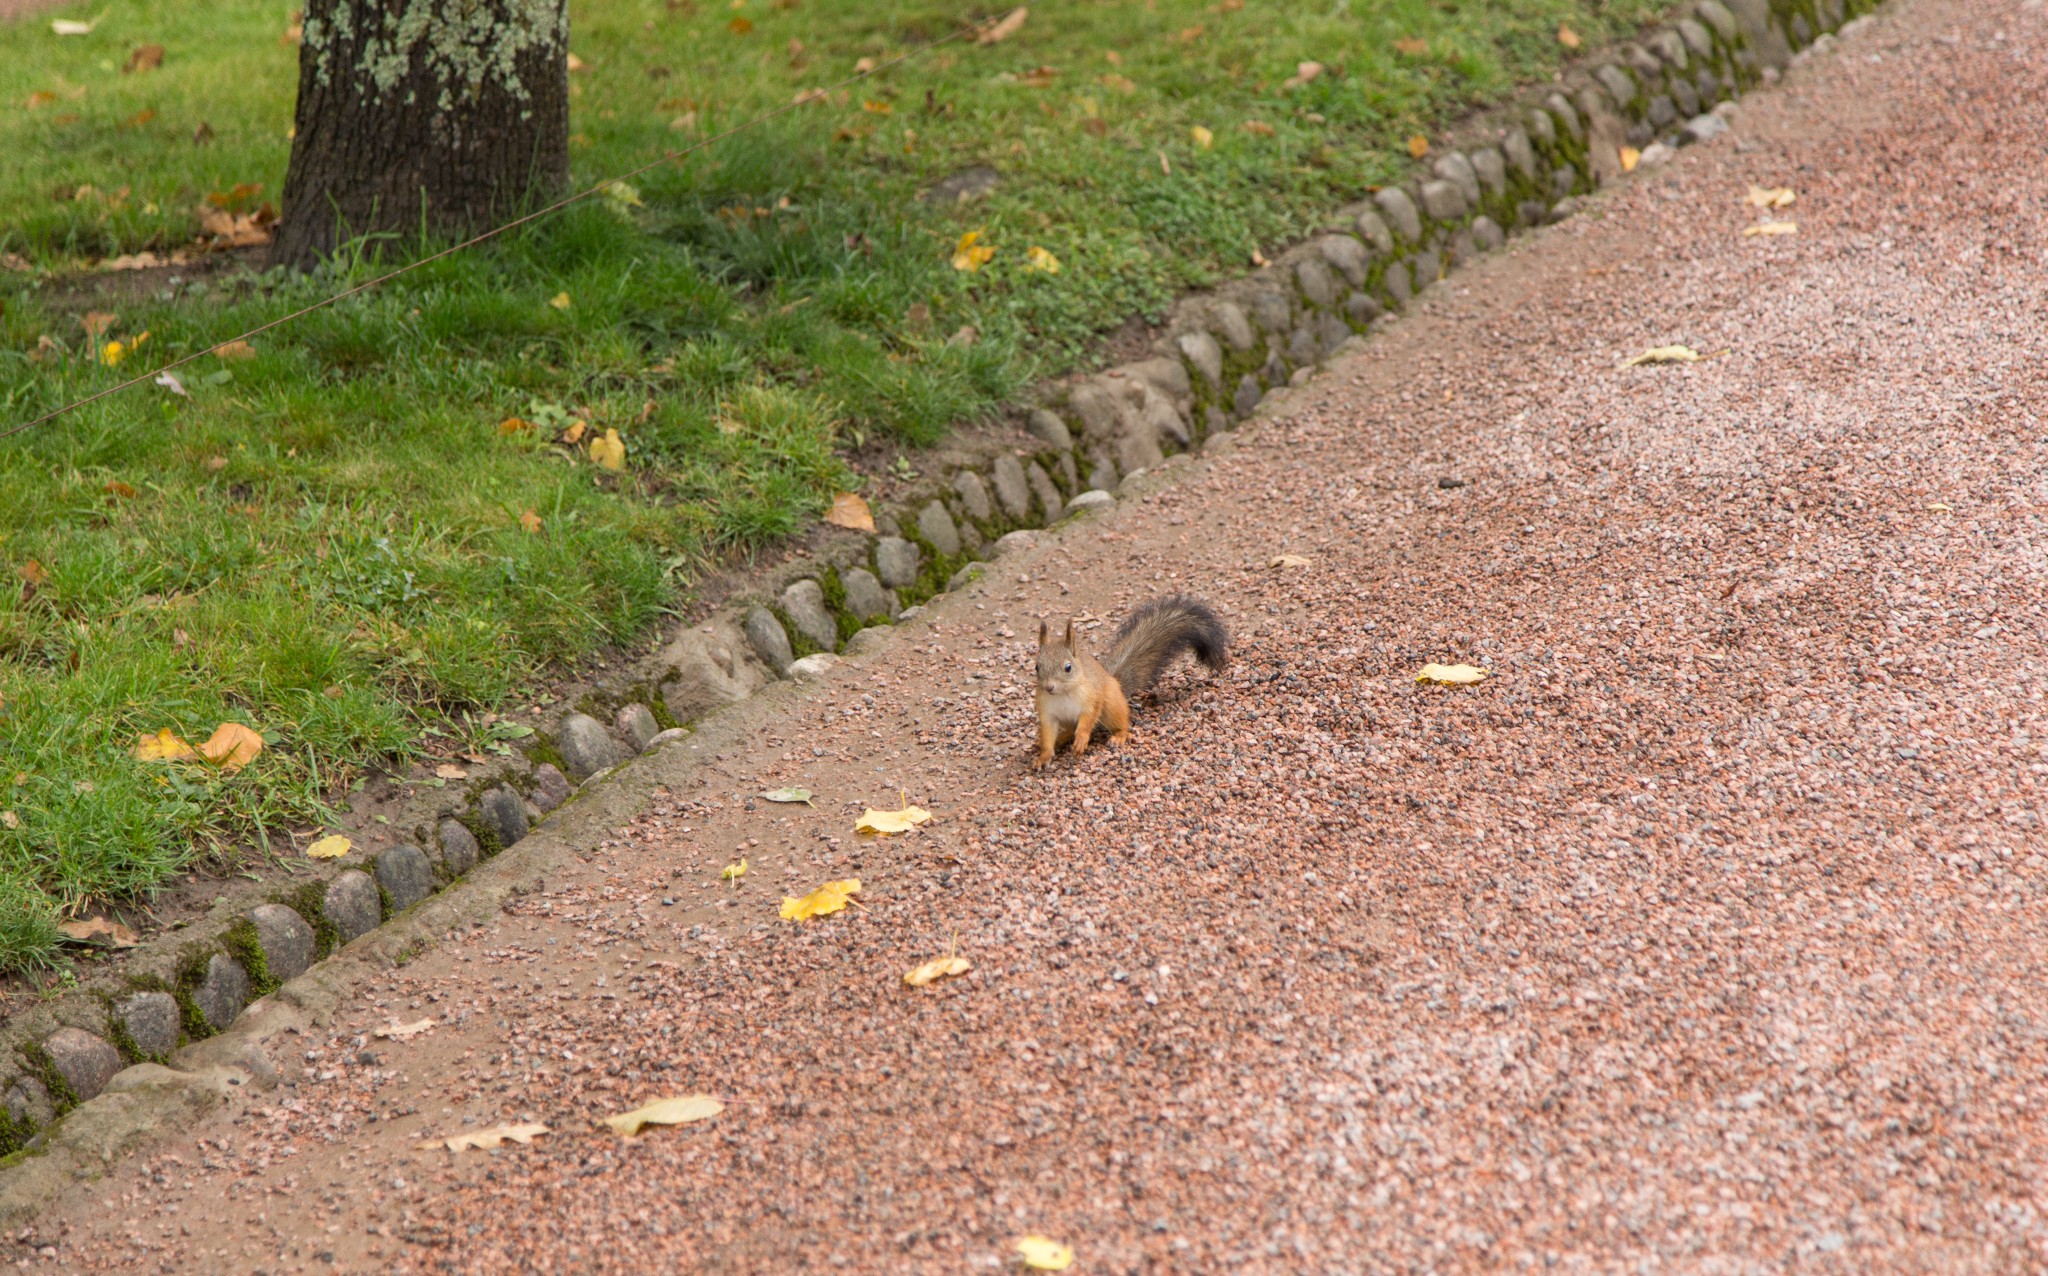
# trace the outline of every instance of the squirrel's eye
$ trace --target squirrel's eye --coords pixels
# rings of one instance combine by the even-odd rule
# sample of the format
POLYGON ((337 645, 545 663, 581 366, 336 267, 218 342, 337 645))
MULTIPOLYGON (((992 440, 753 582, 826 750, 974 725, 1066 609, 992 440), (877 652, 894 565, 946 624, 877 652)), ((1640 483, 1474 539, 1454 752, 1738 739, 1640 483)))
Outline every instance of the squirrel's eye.
POLYGON ((1066 663, 1063 672, 1071 673, 1073 671, 1073 667, 1071 663, 1066 663))

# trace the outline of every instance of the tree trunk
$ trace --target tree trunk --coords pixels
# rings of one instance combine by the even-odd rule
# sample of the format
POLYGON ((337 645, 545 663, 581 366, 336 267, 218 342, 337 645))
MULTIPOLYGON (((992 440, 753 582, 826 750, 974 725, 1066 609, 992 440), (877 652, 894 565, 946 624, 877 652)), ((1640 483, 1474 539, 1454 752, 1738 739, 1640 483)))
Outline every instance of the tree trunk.
POLYGON ((273 260, 306 269, 354 238, 376 232, 465 234, 482 230, 565 189, 568 178, 567 0, 307 0, 294 136, 273 260))

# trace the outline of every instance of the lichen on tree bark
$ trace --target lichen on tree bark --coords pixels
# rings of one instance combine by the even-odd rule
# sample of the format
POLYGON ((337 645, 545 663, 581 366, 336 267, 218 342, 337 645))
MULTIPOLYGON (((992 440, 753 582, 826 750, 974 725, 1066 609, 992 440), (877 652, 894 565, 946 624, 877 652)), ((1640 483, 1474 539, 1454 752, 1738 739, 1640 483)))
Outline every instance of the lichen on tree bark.
POLYGON ((286 265, 309 266, 355 237, 382 232, 461 234, 482 229, 567 185, 567 0, 312 0, 305 18, 295 136, 275 257, 286 265))

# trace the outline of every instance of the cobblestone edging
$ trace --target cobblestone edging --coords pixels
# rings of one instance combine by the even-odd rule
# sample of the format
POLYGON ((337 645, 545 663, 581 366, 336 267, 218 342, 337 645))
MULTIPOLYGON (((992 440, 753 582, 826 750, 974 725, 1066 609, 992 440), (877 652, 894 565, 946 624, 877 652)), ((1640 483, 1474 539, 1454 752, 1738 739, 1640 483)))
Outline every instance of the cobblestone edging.
POLYGON ((412 830, 413 841, 344 860, 335 875, 201 926, 212 933, 127 976, 121 987, 71 997, 10 1024, 12 1076, 0 1070, 0 1155, 34 1151, 53 1122, 104 1092, 125 1067, 166 1062, 230 1026, 250 1003, 518 842, 585 785, 633 756, 688 734, 683 727, 780 679, 813 677, 864 642, 864 632, 910 616, 925 599, 972 579, 982 561, 1030 540, 1035 529, 1112 504, 1119 484, 1234 427, 1457 266, 1520 231, 1571 215, 1579 198, 1621 175, 1620 147, 1637 147, 1646 166, 1727 129, 1715 107, 1825 44, 1876 0, 1703 0, 1670 25, 1507 112, 1467 149, 1446 151, 1405 183, 1379 190, 1255 276, 1182 302, 1146 359, 1051 386, 1028 415, 1029 444, 953 465, 939 492, 915 509, 878 512, 876 535, 843 545, 777 587, 683 630, 660 655, 657 676, 597 715, 574 711, 526 751, 532 769, 478 786, 462 806, 412 830))

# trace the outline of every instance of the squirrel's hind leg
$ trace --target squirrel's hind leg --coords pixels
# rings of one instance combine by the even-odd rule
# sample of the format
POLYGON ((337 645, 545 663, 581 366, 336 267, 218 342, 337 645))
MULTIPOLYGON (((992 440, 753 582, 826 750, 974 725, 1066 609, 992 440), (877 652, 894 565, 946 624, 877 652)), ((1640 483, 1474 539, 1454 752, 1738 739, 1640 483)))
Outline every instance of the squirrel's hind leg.
POLYGON ((1128 702, 1119 684, 1112 680, 1107 688, 1102 713, 1102 723, 1110 733, 1110 743, 1120 747, 1127 743, 1130 733, 1130 711, 1128 702))

